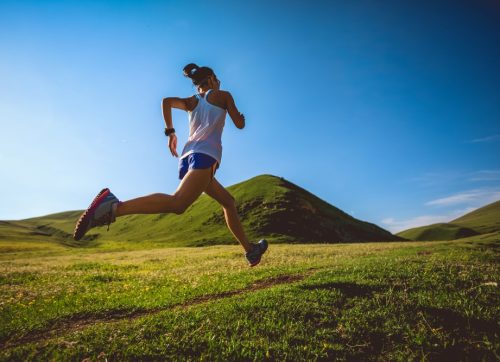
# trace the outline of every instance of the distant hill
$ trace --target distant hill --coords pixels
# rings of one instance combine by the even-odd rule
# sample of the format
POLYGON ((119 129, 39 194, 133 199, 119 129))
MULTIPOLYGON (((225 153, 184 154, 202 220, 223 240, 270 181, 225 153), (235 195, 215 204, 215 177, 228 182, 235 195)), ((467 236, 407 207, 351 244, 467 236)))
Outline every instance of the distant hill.
MULTIPOLYGON (((282 178, 269 175, 261 175, 227 188, 235 198, 239 213, 248 236, 253 240, 265 237, 274 242, 328 243, 402 240, 400 238, 373 224, 356 219, 324 201, 302 188, 282 178)), ((133 215, 120 218, 112 225, 107 233, 105 228, 93 229, 80 243, 84 244, 94 240, 101 242, 108 240, 135 242, 145 241, 166 243, 177 246, 195 246, 236 243, 226 226, 222 209, 214 200, 203 194, 184 214, 133 215)), ((0 240, 10 234, 16 238, 30 237, 42 237, 36 233, 43 233, 43 237, 53 237, 55 241, 77 245, 70 240, 74 225, 82 211, 70 211, 41 217, 12 222, 3 222, 5 227, 0 224, 0 240)))
POLYGON ((444 240, 453 240, 483 234, 491 233, 500 231, 500 201, 497 201, 469 213, 448 223, 441 223, 409 229, 401 232, 396 235, 406 239, 421 241, 444 240))
POLYGON ((442 223, 435 224, 414 228, 398 233, 397 235, 406 239, 413 240, 425 241, 448 240, 452 240, 471 236, 478 235, 479 233, 471 229, 459 226, 454 224, 442 223))
POLYGON ((476 231, 481 234, 495 232, 500 230, 500 200, 499 200, 469 213, 461 217, 451 221, 451 223, 472 229, 476 231))
POLYGON ((0 221, 0 241, 51 241, 70 246, 75 246, 88 245, 90 241, 94 240, 97 236, 87 236, 80 242, 74 241, 72 237, 72 230, 75 222, 83 211, 69 211, 30 219, 15 221, 0 221))

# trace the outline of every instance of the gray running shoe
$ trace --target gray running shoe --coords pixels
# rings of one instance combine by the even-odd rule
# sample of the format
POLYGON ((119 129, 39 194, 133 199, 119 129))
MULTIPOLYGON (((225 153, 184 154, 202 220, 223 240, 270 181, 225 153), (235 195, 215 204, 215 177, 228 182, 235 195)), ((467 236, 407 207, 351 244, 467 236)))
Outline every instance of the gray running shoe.
POLYGON ((111 192, 108 188, 102 190, 94 199, 91 204, 81 216, 76 225, 73 237, 76 240, 80 240, 85 234, 89 230, 94 227, 108 225, 108 231, 109 229, 109 225, 117 219, 115 215, 116 209, 115 204, 118 204, 119 200, 111 192))
POLYGON ((267 241, 265 239, 261 239, 257 244, 251 244, 253 245, 253 249, 245 254, 246 258, 249 263, 250 267, 256 266, 260 263, 262 255, 267 251, 268 245, 267 241))

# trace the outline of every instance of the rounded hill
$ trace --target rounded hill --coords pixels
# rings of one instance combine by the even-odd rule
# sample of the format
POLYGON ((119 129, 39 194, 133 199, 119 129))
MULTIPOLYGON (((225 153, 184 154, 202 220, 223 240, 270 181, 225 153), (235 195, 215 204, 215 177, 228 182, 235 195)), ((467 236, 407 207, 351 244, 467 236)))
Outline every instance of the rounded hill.
MULTIPOLYGON (((266 238, 273 242, 325 243, 383 241, 401 240, 401 238, 373 224, 356 219, 304 189, 280 177, 269 175, 261 175, 227 188, 236 200, 238 212, 247 235, 252 240, 266 238)), ((166 243, 177 246, 198 246, 220 244, 232 244, 236 242, 226 226, 223 210, 219 204, 206 195, 203 195, 181 215, 169 214, 143 215, 133 215, 120 218, 111 227, 109 233, 103 228, 92 230, 86 238, 88 242, 99 243, 108 240, 116 241, 166 243)), ((35 228, 60 239, 70 237, 75 223, 81 212, 71 211, 22 221, 24 226, 35 228)))

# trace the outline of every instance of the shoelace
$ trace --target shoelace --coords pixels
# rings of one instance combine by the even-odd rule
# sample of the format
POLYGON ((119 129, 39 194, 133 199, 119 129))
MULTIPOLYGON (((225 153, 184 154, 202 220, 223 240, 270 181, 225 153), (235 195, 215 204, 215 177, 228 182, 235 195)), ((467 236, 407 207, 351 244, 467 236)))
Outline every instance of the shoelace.
POLYGON ((105 214, 100 218, 96 220, 94 220, 94 225, 92 226, 102 226, 107 225, 107 231, 109 231, 110 225, 112 223, 117 219, 114 215, 114 203, 111 207, 110 211, 105 214))
POLYGON ((100 218, 96 220, 95 219, 93 223, 94 225, 92 226, 102 226, 107 225, 107 231, 109 231, 110 224, 114 221, 112 216, 112 212, 111 211, 107 213, 100 218))

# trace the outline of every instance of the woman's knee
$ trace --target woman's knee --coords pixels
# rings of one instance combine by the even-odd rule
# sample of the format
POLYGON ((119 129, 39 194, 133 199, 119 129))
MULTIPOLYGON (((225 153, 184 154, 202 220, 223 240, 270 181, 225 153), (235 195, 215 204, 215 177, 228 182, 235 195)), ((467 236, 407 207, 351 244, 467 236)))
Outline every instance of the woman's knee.
POLYGON ((180 215, 184 213, 189 207, 191 204, 186 200, 182 198, 177 197, 174 195, 173 203, 171 212, 176 213, 174 214, 180 215))
POLYGON ((224 209, 236 209, 236 201, 234 197, 230 194, 228 192, 228 196, 224 201, 222 205, 224 209))
POLYGON ((177 203, 175 204, 174 204, 172 212, 178 215, 179 215, 183 214, 187 209, 190 206, 182 203, 177 203))

